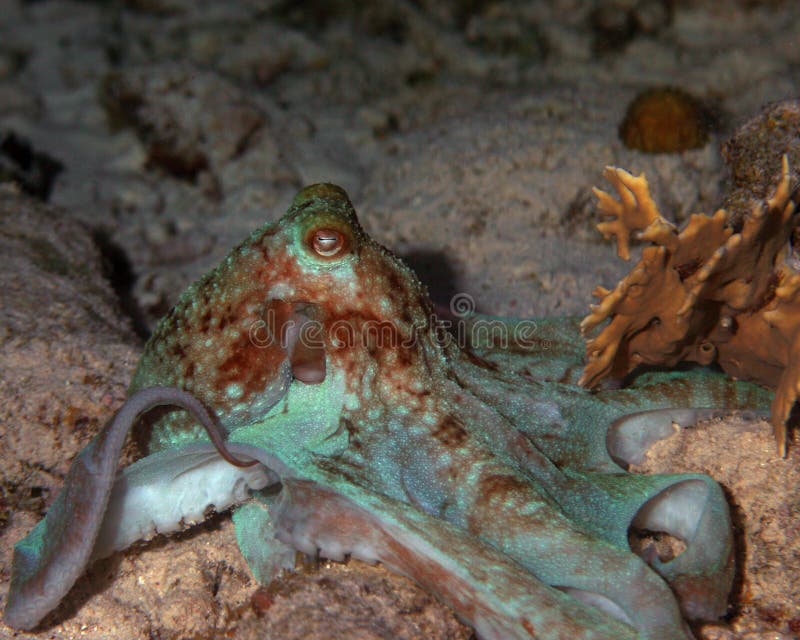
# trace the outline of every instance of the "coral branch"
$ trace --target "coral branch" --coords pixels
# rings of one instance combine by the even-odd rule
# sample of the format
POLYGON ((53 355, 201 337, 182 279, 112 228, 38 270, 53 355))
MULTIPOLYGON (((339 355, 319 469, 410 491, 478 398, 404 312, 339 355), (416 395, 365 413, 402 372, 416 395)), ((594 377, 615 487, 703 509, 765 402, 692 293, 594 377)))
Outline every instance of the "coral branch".
POLYGON ((649 193, 649 186, 643 173, 636 177, 620 168, 606 167, 603 175, 612 185, 621 199, 617 201, 608 193, 596 188, 592 190, 598 198, 598 208, 602 216, 615 219, 600 223, 596 226, 607 240, 612 235, 616 237, 618 255, 625 260, 629 260, 629 244, 631 236, 647 239, 657 244, 672 245, 671 237, 675 234, 675 227, 661 216, 649 193))
POLYGON ((597 226, 606 238, 615 235, 619 257, 628 258, 630 237, 638 231, 637 237, 653 243, 643 251, 641 260, 611 292, 599 287, 594 291, 599 300, 580 325, 584 333, 610 320, 597 336, 586 341, 587 362, 580 384, 593 388, 605 378, 623 376, 641 363, 672 366, 681 361, 716 362, 731 375, 777 388, 772 410, 772 420, 779 451, 785 456, 787 432, 785 423, 800 392, 800 275, 787 259, 792 254, 790 241, 796 224, 795 216, 797 192, 793 192, 788 160, 784 155, 778 182, 771 198, 754 203, 737 233, 728 212, 719 209, 713 216, 694 215, 680 232, 662 217, 651 197, 645 175, 635 177, 621 169, 607 168, 604 174, 619 195, 619 200, 596 188, 600 214, 616 219, 597 226))

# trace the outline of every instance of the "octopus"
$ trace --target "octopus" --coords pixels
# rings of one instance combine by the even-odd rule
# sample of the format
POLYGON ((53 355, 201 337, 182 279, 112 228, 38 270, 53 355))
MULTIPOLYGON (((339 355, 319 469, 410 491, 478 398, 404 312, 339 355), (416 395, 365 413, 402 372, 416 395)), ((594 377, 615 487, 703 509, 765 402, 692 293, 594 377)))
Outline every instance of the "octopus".
POLYGON ((627 472, 655 442, 673 433, 673 423, 692 423, 724 407, 731 410, 766 408, 770 397, 761 387, 704 370, 645 372, 626 384, 582 388, 583 346, 578 318, 514 320, 472 314, 437 320, 425 288, 409 267, 365 233, 345 192, 333 184, 317 184, 301 190, 282 219, 254 232, 209 273, 189 287, 146 344, 125 404, 77 457, 46 516, 15 548, 4 622, 20 630, 39 627, 90 563, 157 535, 175 531, 231 508, 238 544, 256 580, 266 584, 292 565, 297 551, 340 561, 351 556, 405 574, 443 601, 483 639, 555 638, 676 640, 693 637, 687 622, 724 615, 735 569, 730 514, 720 485, 702 472, 644 476, 627 472), (118 471, 120 451, 133 425, 149 439, 149 455, 118 471), (659 532, 682 542, 675 554, 628 541, 634 533, 659 532))

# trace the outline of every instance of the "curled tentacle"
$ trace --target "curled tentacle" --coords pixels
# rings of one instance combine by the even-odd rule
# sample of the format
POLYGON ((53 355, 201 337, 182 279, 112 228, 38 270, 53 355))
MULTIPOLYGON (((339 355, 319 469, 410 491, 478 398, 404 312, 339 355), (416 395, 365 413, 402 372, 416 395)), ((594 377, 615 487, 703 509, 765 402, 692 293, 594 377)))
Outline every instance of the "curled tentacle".
POLYGON ((88 565, 108 504, 117 471, 118 461, 129 430, 143 414, 158 406, 176 405, 188 411, 202 424, 221 457, 236 467, 247 467, 257 464, 257 460, 243 460, 232 455, 225 446, 221 429, 208 410, 191 394, 174 387, 149 387, 133 393, 96 437, 74 460, 61 491, 51 506, 46 517, 14 549, 12 576, 4 618, 6 623, 14 628, 31 629, 63 598, 88 565))

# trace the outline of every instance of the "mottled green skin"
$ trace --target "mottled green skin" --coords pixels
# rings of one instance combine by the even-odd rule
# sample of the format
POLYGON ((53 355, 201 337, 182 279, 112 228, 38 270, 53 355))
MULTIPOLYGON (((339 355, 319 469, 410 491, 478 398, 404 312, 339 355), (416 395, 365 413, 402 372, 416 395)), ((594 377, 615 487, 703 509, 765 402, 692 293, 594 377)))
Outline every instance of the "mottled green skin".
MULTIPOLYGON (((730 521, 722 492, 715 482, 702 474, 639 476, 626 473, 612 458, 608 448, 637 455, 679 415, 662 412, 644 420, 624 420, 627 414, 673 407, 761 408, 769 402, 765 392, 709 372, 645 374, 627 388, 591 392, 577 385, 584 349, 575 319, 517 321, 475 317, 456 319, 455 338, 437 327, 425 289, 407 266, 363 233, 345 193, 333 185, 315 185, 300 192, 285 217, 253 234, 210 273, 186 290, 146 346, 131 389, 169 385, 187 389, 218 415, 233 453, 255 457, 281 477, 280 490, 268 489, 236 509, 234 516, 240 547, 258 580, 267 581, 290 562, 294 549, 338 559, 349 555, 381 561, 437 594, 484 638, 688 638, 683 617, 713 617, 722 614, 734 571, 730 521), (277 334, 297 316, 315 323, 315 341, 324 348, 324 381, 312 385, 296 379, 302 361, 315 358, 289 346, 263 340, 266 326, 277 334), (626 535, 632 522, 679 532, 688 548, 669 563, 649 557, 649 564, 630 551, 626 535), (616 618, 578 600, 579 591, 598 594, 615 605, 616 618), (330 238, 338 239, 340 251, 327 255, 330 238)), ((206 437, 185 413, 176 411, 158 419, 150 444, 162 456, 206 437)))

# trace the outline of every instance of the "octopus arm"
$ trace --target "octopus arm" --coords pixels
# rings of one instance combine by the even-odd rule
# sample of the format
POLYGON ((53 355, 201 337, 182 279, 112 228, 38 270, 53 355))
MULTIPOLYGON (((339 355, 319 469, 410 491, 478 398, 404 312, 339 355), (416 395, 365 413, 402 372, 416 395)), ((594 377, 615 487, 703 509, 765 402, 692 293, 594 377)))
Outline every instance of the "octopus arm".
POLYGON ((14 549, 12 576, 4 617, 7 625, 20 629, 33 629, 63 598, 91 561, 161 531, 175 531, 185 521, 202 519, 207 505, 224 508, 245 497, 245 486, 262 487, 269 481, 269 474, 262 466, 236 459, 225 449, 212 417, 198 401, 188 393, 169 387, 151 387, 133 394, 98 435, 74 460, 61 491, 51 506, 46 516, 14 549), (117 465, 128 431, 143 413, 162 405, 176 405, 187 409, 208 429, 214 442, 197 444, 183 449, 163 451, 145 458, 117 475, 117 465))
POLYGON ((475 628, 481 640, 543 639, 570 637, 586 639, 612 638, 619 640, 638 637, 633 628, 615 618, 600 607, 587 604, 580 598, 548 586, 500 551, 446 522, 414 507, 331 477, 319 477, 330 488, 312 480, 293 478, 287 479, 272 511, 279 540, 302 551, 340 560, 349 555, 370 562, 380 561, 393 570, 409 577, 453 608, 460 618, 475 628))

